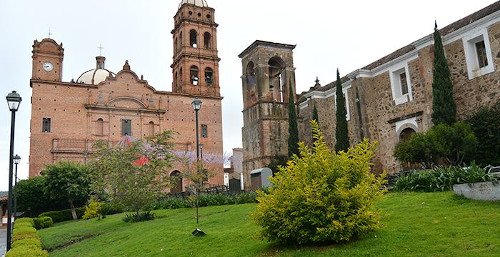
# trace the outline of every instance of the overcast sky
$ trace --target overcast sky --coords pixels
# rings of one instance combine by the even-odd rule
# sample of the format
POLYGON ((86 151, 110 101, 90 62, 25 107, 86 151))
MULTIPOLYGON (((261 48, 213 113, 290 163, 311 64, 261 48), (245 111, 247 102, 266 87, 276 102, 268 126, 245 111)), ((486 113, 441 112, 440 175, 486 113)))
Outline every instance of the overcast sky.
MULTIPOLYGON (((435 20, 443 27, 496 1, 493 0, 389 0, 369 1, 353 0, 347 1, 313 0, 304 1, 278 0, 207 0, 209 6, 215 9, 215 18, 218 25, 218 47, 220 62, 220 83, 223 100, 224 151, 229 154, 232 148, 241 146, 242 109, 241 74, 241 61, 237 56, 256 39, 297 45, 294 51, 294 64, 296 68, 297 93, 307 90, 318 76, 323 86, 335 79, 335 71, 338 67, 342 75, 364 66, 432 32, 435 20)), ((17 90, 23 98, 16 120, 15 151, 22 159, 19 168, 19 177, 26 178, 28 173, 29 144, 30 100, 31 55, 33 40, 48 37, 49 27, 52 39, 63 43, 65 51, 63 71, 63 81, 69 81, 87 70, 95 67, 95 56, 99 55, 98 45, 104 46, 102 54, 106 57, 106 68, 114 72, 120 71, 126 59, 130 61, 131 69, 148 80, 149 84, 159 90, 171 90, 172 37, 173 19, 181 0, 43 0, 0 0, 0 95, 4 102, 0 110, 0 154, 0 190, 7 190, 10 129, 10 114, 4 97, 13 90, 17 90)))

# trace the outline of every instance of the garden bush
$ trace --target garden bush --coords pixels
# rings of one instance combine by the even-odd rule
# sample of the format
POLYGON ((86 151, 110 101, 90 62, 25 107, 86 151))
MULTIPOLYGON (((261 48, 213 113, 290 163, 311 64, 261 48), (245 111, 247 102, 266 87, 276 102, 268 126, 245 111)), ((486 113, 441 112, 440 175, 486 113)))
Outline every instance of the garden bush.
POLYGON ((11 248, 4 257, 47 257, 49 256, 47 251, 41 249, 29 247, 30 246, 23 246, 25 245, 14 248, 11 248))
POLYGON ((51 217, 45 216, 44 216, 37 218, 33 218, 34 224, 35 229, 39 230, 45 228, 51 227, 53 225, 53 221, 51 217))
POLYGON ((485 172, 486 171, 474 163, 469 167, 464 168, 455 166, 445 167, 438 167, 431 170, 416 171, 408 173, 399 178, 394 185, 394 191, 414 191, 431 192, 452 190, 453 185, 455 184, 480 182, 493 180, 494 178, 485 172))
POLYGON ((279 172, 274 177, 270 179, 273 184, 268 193, 260 192, 257 198, 259 202, 253 215, 253 219, 262 227, 262 235, 269 240, 277 243, 299 245, 349 241, 379 227, 379 215, 373 208, 374 201, 383 195, 384 190, 381 190, 384 180, 385 173, 378 177, 370 171, 372 166, 370 162, 374 155, 375 145, 365 140, 346 152, 342 151, 338 153, 328 148, 316 122, 312 121, 314 136, 316 140, 312 150, 303 143, 299 143, 300 158, 294 155, 285 167, 281 167, 279 172))
POLYGON ((477 163, 482 166, 491 165, 496 166, 500 166, 500 101, 493 106, 494 107, 488 108, 484 107, 466 120, 471 126, 474 133, 478 141, 477 149, 472 158, 477 163))
MULTIPOLYGON (((45 217, 43 216, 51 217, 54 224, 55 223, 71 220, 73 219, 72 216, 71 209, 65 209, 67 210, 55 211, 45 212, 40 214, 39 217, 45 217)), ((80 218, 82 217, 85 211, 85 207, 79 207, 81 208, 76 208, 77 217, 80 218)))
POLYGON ((149 211, 146 211, 142 212, 137 212, 126 214, 126 215, 123 219, 123 221, 128 222, 139 222, 143 221, 152 220, 155 218, 154 213, 153 213, 149 211))
POLYGON ((472 157, 477 145, 477 140, 470 126, 463 122, 457 122, 451 125, 443 124, 436 125, 427 132, 414 134, 408 140, 402 141, 395 147, 394 155, 400 162, 419 163, 424 167, 429 168, 437 164, 457 165, 461 164, 472 157))
POLYGON ((101 213, 103 216, 107 215, 111 215, 124 212, 124 208, 122 205, 115 203, 108 202, 104 202, 101 207, 101 213))
MULTIPOLYGON (((224 193, 214 194, 199 194, 199 206, 207 206, 228 205, 235 204, 256 203, 257 192, 242 192, 237 194, 228 194, 224 193)), ((152 204, 151 209, 155 210, 162 209, 170 209, 185 208, 194 207, 196 198, 192 195, 187 197, 166 196, 158 200, 152 204)))
POLYGON ((101 218, 102 216, 101 211, 103 203, 99 202, 99 201, 92 197, 85 209, 84 215, 81 218, 85 220, 98 217, 101 218))
POLYGON ((30 218, 19 218, 15 222, 12 239, 12 248, 6 253, 5 257, 48 257, 48 252, 42 249, 42 244, 39 236, 36 230, 33 226, 36 222, 30 218))

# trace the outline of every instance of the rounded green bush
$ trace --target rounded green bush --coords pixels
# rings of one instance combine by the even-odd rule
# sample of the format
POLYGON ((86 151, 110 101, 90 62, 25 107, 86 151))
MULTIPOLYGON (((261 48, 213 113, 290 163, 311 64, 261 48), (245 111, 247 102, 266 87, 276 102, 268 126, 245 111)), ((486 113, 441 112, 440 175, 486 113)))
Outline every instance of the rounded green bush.
POLYGON ((384 190, 381 190, 384 180, 383 176, 378 177, 371 172, 371 160, 374 156, 375 144, 371 144, 366 140, 345 152, 336 153, 328 148, 316 122, 311 122, 316 140, 312 149, 300 142, 300 158, 294 155, 285 168, 281 167, 274 177, 270 178, 273 185, 268 193, 260 192, 257 198, 259 202, 253 215, 254 220, 262 227, 262 235, 270 241, 290 245, 301 245, 348 241, 373 230, 379 227, 379 214, 373 210, 374 201, 383 195, 384 190))
POLYGON ((33 219, 34 223, 34 227, 38 230, 45 228, 51 227, 53 224, 52 218, 47 216, 41 216, 43 217, 35 218, 33 219))
POLYGON ((31 247, 22 245, 18 247, 12 248, 7 253, 5 257, 47 257, 49 256, 47 251, 40 249, 35 249, 31 247))
POLYGON ((32 248, 38 249, 42 249, 42 245, 40 240, 39 239, 31 238, 27 238, 25 239, 17 240, 13 241, 12 246, 12 248, 18 248, 16 247, 26 246, 32 248))
POLYGON ((32 227, 34 224, 34 222, 32 218, 16 218, 14 222, 14 228, 21 227, 32 227))

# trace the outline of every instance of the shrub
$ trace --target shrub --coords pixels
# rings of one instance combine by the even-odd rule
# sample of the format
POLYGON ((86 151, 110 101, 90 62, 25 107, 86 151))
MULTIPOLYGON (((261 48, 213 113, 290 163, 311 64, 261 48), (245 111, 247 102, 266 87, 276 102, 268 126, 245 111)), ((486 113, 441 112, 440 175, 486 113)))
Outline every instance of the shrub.
POLYGON ((35 218, 33 219, 34 223, 34 225, 35 229, 39 230, 45 228, 51 227, 53 225, 53 221, 51 217, 45 216, 41 216, 43 217, 35 218))
POLYGON ((42 248, 42 244, 40 240, 39 239, 31 238, 25 238, 27 239, 17 240, 13 242, 12 243, 12 248, 15 248, 21 246, 27 246, 27 247, 40 249, 42 248))
POLYGON ((5 257, 23 257, 27 256, 34 257, 48 257, 48 252, 43 250, 39 235, 37 234, 36 230, 33 226, 35 222, 32 218, 20 218, 15 221, 12 240, 12 248, 6 253, 5 257))
POLYGON ((419 163, 428 168, 436 164, 443 163, 449 165, 456 165, 461 164, 464 160, 468 160, 472 156, 477 144, 477 140, 470 126, 463 122, 457 122, 451 125, 441 124, 435 126, 425 133, 418 133, 411 136, 408 140, 399 142, 395 149, 394 155, 400 162, 419 163))
MULTIPOLYGON (((242 192, 237 194, 227 194, 223 193, 217 194, 199 194, 199 206, 209 206, 226 205, 235 204, 256 203, 257 192, 242 192)), ((155 210, 162 209, 168 209, 187 208, 195 206, 194 202, 196 199, 194 195, 189 196, 191 197, 182 198, 184 197, 167 196, 160 199, 151 205, 151 209, 155 210)))
MULTIPOLYGON (((40 214, 39 217, 45 217, 43 216, 51 217, 54 223, 56 223, 70 220, 74 219, 72 217, 71 209, 65 209, 67 210, 55 211, 45 212, 40 214)), ((85 209, 84 207, 79 207, 81 208, 76 208, 77 217, 80 218, 83 216, 85 209)))
POLYGON ((102 217, 101 210, 103 203, 102 203, 98 201, 94 198, 92 197, 88 205, 86 206, 84 215, 82 217, 84 220, 98 217, 102 217))
POLYGON ((372 210, 374 201, 384 193, 380 189, 384 181, 383 176, 378 177, 370 171, 372 165, 369 161, 374 157, 375 144, 371 144, 366 140, 345 152, 336 153, 328 148, 316 122, 312 121, 313 132, 316 140, 312 149, 308 148, 304 143, 300 143, 300 158, 295 155, 271 180, 273 184, 268 193, 258 192, 258 203, 252 218, 263 228, 262 235, 269 240, 283 244, 311 244, 347 241, 362 235, 379 227, 379 214, 372 210))
POLYGON ((500 166, 500 101, 490 108, 482 108, 476 113, 466 120, 471 126, 474 133, 478 141, 478 146, 476 151, 472 158, 474 160, 481 166, 491 165, 496 166, 500 166))
POLYGON ((417 171, 409 173, 399 178, 394 185, 394 190, 399 191, 417 191, 430 192, 451 190, 454 184, 469 183, 488 181, 495 179, 486 173, 482 168, 473 163, 470 167, 465 168, 457 167, 439 167, 432 170, 417 171))
POLYGON ((47 251, 40 249, 34 248, 27 246, 20 246, 15 248, 11 248, 4 257, 28 257, 26 256, 33 257, 47 257, 49 256, 47 251))
POLYGON ((127 214, 126 215, 123 219, 123 221, 128 222, 139 222, 143 221, 152 220, 155 218, 154 213, 153 213, 149 211, 144 211, 146 212, 138 212, 127 214))
POLYGON ((14 223, 14 228, 23 227, 32 227, 34 224, 34 220, 31 218, 17 218, 14 223))
POLYGON ((116 214, 118 213, 122 213, 123 211, 123 206, 116 203, 106 202, 102 204, 101 209, 101 213, 103 216, 108 215, 116 214))

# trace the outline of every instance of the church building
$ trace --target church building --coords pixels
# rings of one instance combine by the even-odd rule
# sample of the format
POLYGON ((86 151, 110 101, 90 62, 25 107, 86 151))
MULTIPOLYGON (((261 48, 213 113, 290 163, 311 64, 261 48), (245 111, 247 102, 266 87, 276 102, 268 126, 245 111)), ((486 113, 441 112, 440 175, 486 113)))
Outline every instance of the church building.
MULTIPOLYGON (((106 69, 105 56, 96 56, 96 67, 84 72, 74 81, 62 81, 64 54, 63 44, 49 38, 34 41, 32 55, 32 76, 30 82, 32 97, 29 177, 38 176, 45 166, 63 160, 69 160, 83 163, 87 162, 93 151, 93 144, 100 139, 115 145, 124 137, 140 139, 168 130, 177 132, 174 136, 174 152, 180 156, 196 156, 195 112, 191 102, 197 97, 203 102, 199 113, 199 127, 200 149, 205 167, 214 172, 214 176, 209 179, 208 185, 223 185, 223 149, 221 101, 219 78, 219 60, 217 46, 217 24, 214 19, 214 9, 208 6, 206 0, 182 0, 174 17, 174 25, 171 32, 174 51, 172 65, 172 92, 159 91, 131 69, 132 64, 125 60, 122 70, 115 72, 106 69)), ((179 162, 168 171, 172 177, 182 175, 184 168, 179 162)), ((171 190, 177 192, 184 191, 189 182, 183 179, 171 190)))
MULTIPOLYGON (((379 143, 374 161, 376 171, 386 170, 390 173, 396 173, 404 167, 393 157, 394 148, 398 142, 413 133, 426 131, 433 126, 431 119, 432 107, 433 56, 434 46, 433 35, 429 34, 366 66, 350 72, 341 79, 346 105, 349 136, 351 146, 366 138, 379 143)), ((274 160, 287 156, 288 120, 288 89, 295 90, 293 55, 292 51, 296 45, 290 45, 257 40, 239 55, 242 60, 242 81, 244 125, 242 129, 243 141, 243 168, 246 181, 253 181, 254 172, 267 166, 274 160)), ((481 107, 494 105, 500 101, 500 2, 496 2, 441 29, 445 53, 451 73, 458 118, 463 119, 473 114, 481 107)), ((312 139, 310 124, 314 106, 318 109, 319 123, 328 145, 333 149, 335 144, 335 117, 336 113, 335 96, 335 81, 322 86, 316 78, 316 83, 307 91, 297 96, 299 140, 310 144, 312 139)), ((332 67, 333 74, 336 67, 332 67)))

